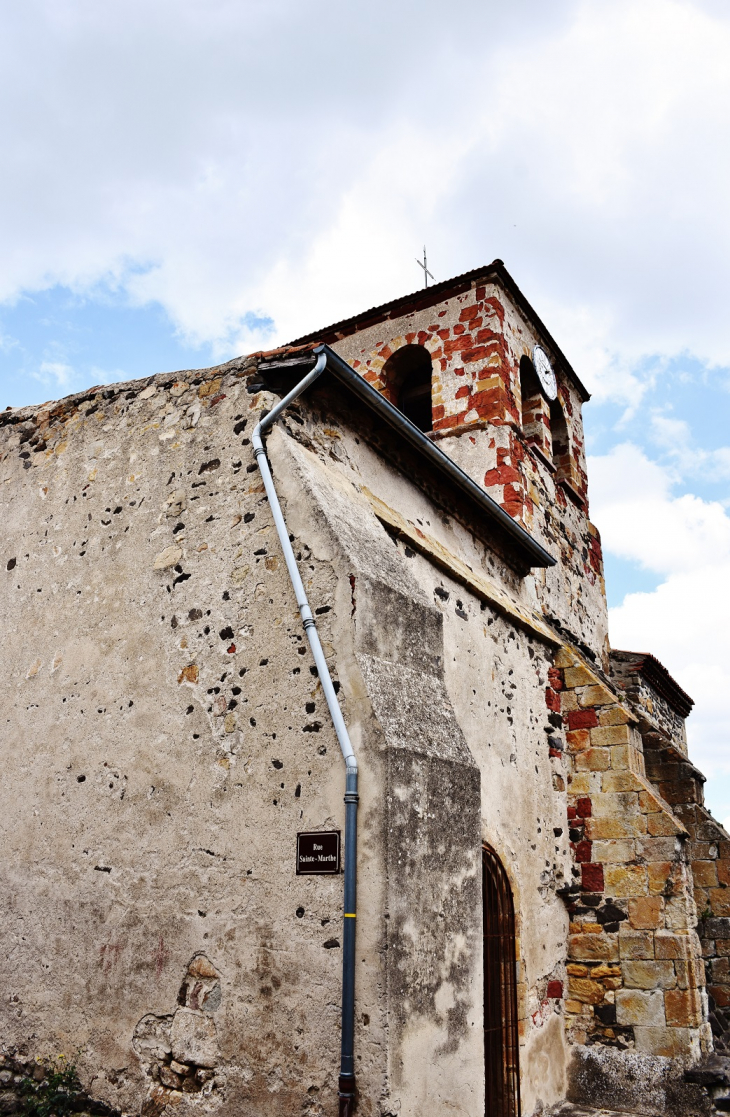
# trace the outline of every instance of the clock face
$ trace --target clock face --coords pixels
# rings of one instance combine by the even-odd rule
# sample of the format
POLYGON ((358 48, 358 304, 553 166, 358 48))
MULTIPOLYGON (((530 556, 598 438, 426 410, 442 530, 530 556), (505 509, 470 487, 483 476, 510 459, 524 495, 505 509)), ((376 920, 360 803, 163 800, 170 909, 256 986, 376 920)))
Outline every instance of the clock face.
POLYGON ((551 363, 545 350, 540 346, 535 346, 533 353, 533 364, 542 388, 547 399, 552 402, 557 398, 557 381, 551 363))

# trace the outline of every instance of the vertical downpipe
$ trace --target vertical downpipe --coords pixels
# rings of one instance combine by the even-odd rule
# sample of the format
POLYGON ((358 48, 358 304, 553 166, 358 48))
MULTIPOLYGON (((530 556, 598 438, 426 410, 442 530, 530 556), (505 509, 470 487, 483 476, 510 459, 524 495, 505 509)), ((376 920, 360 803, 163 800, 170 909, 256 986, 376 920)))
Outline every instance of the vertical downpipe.
POLYGON ((356 938, 357 846, 358 765, 336 695, 314 619, 297 565, 263 443, 263 436, 288 406, 302 394, 324 371, 327 361, 326 348, 314 350, 318 355, 316 365, 256 426, 252 435, 252 444, 267 495, 302 621, 310 646, 346 767, 345 812, 345 830, 341 1052, 339 1082, 339 1117, 351 1117, 354 1111, 356 1085, 354 1059, 355 950, 356 938))

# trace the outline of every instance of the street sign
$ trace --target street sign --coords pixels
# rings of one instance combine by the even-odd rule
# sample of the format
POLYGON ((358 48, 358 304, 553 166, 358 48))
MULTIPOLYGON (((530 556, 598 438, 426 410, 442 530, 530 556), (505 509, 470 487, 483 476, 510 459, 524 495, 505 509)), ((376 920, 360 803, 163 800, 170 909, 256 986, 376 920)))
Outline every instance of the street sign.
POLYGON ((340 870, 340 831, 331 832, 310 832, 297 834, 297 850, 296 875, 325 874, 338 874, 340 870))

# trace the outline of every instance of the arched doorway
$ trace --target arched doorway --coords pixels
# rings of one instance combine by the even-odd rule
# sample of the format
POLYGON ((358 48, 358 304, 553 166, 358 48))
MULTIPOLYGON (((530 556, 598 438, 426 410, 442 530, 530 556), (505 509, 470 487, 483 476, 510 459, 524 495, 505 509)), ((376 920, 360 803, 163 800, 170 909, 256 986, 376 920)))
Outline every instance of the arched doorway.
POLYGON ((520 1117, 517 1007, 515 922, 513 896, 506 872, 494 850, 485 843, 482 852, 483 908, 484 914, 483 946, 484 974, 485 1113, 487 1117, 520 1117))

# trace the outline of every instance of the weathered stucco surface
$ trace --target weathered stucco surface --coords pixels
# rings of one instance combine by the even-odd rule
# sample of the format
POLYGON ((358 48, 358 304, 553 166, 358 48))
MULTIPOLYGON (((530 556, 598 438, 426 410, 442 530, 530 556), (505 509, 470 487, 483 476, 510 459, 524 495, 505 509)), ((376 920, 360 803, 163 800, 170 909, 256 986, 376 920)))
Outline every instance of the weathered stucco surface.
MULTIPOLYGON (((567 449, 550 440, 550 411, 521 399, 520 363, 541 334, 494 281, 341 337, 334 347, 384 395, 397 393, 383 369, 400 346, 420 343, 432 354, 435 442, 557 558, 556 567, 528 572, 421 467, 331 382, 310 390, 268 437, 268 452, 295 549, 360 766, 356 1046, 359 1114, 484 1114, 482 842, 497 851, 515 900, 521 1092, 524 1117, 567 1096, 584 1103, 612 1066, 622 1068, 616 1097, 629 1099, 639 1060, 656 1060, 663 1096, 684 1097, 673 1069, 711 1047, 710 1009, 730 1005, 725 960, 727 838, 704 811, 681 720, 666 702, 651 719, 646 688, 628 692, 610 673, 600 542, 588 519, 580 386, 559 368, 559 396, 570 436, 567 449), (703 937, 715 1001, 707 1003, 695 901, 706 903, 703 937)), ((5 762, 0 798, 6 911, 1 958, 0 1038, 7 1048, 32 1056, 79 1050, 80 1074, 90 1094, 126 1114, 194 1113, 319 1115, 336 1110, 341 978, 342 878, 295 876, 296 834, 344 827, 344 768, 291 590, 250 442, 253 425, 276 398, 251 357, 216 369, 162 376, 0 416, 0 490, 4 516, 2 673, 5 762)))

